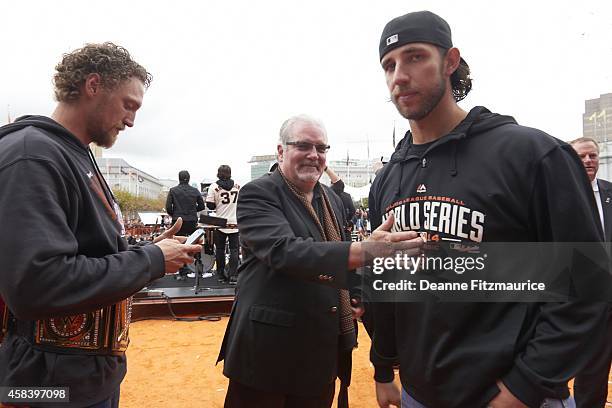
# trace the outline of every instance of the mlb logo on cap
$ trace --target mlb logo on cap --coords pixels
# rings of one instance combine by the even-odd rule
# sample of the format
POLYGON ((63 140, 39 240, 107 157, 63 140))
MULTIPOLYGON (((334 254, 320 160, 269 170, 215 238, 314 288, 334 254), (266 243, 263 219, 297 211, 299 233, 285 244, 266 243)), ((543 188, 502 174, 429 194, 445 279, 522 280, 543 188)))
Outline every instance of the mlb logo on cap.
POLYGON ((391 36, 386 39, 386 44, 387 46, 395 43, 398 41, 398 34, 396 34, 391 36))

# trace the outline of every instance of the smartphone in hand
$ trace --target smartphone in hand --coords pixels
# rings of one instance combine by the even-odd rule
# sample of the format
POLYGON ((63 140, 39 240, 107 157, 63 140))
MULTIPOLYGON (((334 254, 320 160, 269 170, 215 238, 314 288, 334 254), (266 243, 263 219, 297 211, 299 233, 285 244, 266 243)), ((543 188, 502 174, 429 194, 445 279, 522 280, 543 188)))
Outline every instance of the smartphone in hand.
POLYGON ((187 239, 185 243, 185 244, 190 245, 195 243, 204 235, 205 231, 202 229, 196 229, 187 239))

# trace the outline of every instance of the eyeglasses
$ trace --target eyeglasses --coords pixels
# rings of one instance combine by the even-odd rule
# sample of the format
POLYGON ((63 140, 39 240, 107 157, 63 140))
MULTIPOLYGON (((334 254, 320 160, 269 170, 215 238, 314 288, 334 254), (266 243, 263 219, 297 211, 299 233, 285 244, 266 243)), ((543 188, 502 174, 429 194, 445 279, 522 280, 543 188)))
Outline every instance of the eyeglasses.
POLYGON ((296 147, 296 149, 302 152, 308 152, 312 151, 313 146, 316 149, 317 153, 323 154, 328 152, 331 146, 327 145, 317 144, 313 144, 308 142, 294 141, 290 141, 285 143, 287 145, 291 145, 296 147))

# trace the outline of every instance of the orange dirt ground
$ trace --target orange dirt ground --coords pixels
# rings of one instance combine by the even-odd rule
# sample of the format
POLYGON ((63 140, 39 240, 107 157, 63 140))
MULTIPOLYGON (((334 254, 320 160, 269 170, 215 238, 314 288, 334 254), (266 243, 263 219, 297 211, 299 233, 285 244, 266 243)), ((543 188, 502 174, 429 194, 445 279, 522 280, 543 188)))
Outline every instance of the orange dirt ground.
MULTIPOLYGON (((224 318, 217 322, 202 321, 190 322, 151 320, 133 323, 130 327, 131 342, 127 352, 128 360, 128 373, 122 385, 120 404, 121 408, 162 407, 199 408, 222 408, 228 383, 228 379, 222 375, 222 364, 214 365, 228 320, 224 318)), ((371 408, 377 406, 374 392, 373 369, 369 361, 370 340, 361 323, 359 334, 359 347, 353 354, 352 384, 349 390, 349 400, 351 408, 371 408)))
MULTIPOLYGON (((161 407, 198 408, 222 408, 228 381, 222 374, 222 363, 214 366, 228 318, 215 322, 206 321, 190 322, 151 320, 133 323, 130 328, 131 343, 128 349, 128 372, 121 389, 121 408, 161 407)), ((370 341, 362 325, 360 323, 359 348, 353 352, 352 384, 349 390, 349 400, 351 408, 377 408, 373 382, 373 368, 369 362, 369 353, 370 341)), ((612 388, 609 384, 609 395, 612 396, 612 388)))

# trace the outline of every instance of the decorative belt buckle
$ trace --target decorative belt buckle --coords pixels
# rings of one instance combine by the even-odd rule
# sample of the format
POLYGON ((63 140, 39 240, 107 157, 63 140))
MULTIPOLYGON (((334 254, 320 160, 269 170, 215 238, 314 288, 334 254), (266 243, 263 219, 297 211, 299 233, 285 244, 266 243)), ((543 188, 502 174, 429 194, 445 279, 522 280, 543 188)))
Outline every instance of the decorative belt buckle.
POLYGON ((132 303, 132 297, 116 304, 114 310, 114 327, 111 333, 112 338, 111 347, 113 351, 117 351, 124 352, 127 348, 129 344, 129 326, 131 321, 132 303))
POLYGON ((104 331, 106 331, 102 324, 107 318, 108 308, 97 310, 93 312, 79 314, 70 316, 54 317, 44 320, 37 320, 36 325, 35 342, 38 344, 43 344, 69 348, 77 348, 89 350, 97 350, 105 346, 102 341, 104 331))
POLYGON ((129 342, 128 332, 131 319, 132 301, 131 297, 116 304, 92 312, 60 317, 54 317, 44 320, 38 320, 36 323, 35 344, 95 351, 103 353, 116 352, 123 352, 127 349, 129 342))

